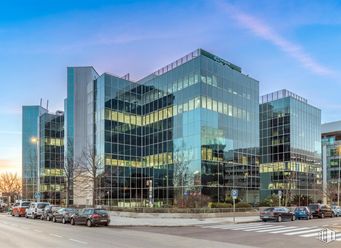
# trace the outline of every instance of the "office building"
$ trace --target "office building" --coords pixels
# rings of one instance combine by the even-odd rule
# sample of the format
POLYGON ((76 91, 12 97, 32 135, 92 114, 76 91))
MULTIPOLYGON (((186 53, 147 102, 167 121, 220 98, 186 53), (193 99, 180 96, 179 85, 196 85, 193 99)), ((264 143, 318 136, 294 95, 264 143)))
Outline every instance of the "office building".
POLYGON ((283 192, 283 198, 287 198, 288 203, 294 196, 301 196, 310 197, 314 201, 322 199, 321 190, 321 172, 321 111, 312 105, 308 104, 307 100, 287 90, 281 90, 279 91, 262 96, 260 107, 260 147, 261 155, 260 178, 260 195, 262 200, 281 191, 283 192))
POLYGON ((48 110, 40 106, 23 106, 22 132, 22 165, 23 177, 22 181, 23 189, 23 198, 29 200, 36 200, 47 201, 53 204, 62 204, 65 202, 64 168, 64 119, 63 112, 58 112, 55 114, 48 113, 48 110))
MULTIPOLYGON (((28 120, 24 111, 23 116, 24 125, 33 125, 33 132, 22 136, 26 143, 27 137, 37 137, 39 141, 40 179, 40 190, 44 199, 61 204, 65 204, 65 182, 62 178, 62 168, 74 166, 68 203, 78 205, 90 205, 94 200, 96 204, 128 207, 154 205, 154 206, 181 205, 190 197, 222 202, 229 197, 232 189, 238 189, 240 201, 255 203, 259 201, 259 82, 241 72, 241 68, 202 49, 198 49, 172 63, 137 81, 130 80, 128 75, 120 77, 107 73, 99 75, 93 67, 67 67, 67 96, 64 108, 65 115, 60 114, 52 115, 45 110, 28 120), (90 176, 91 172, 84 172, 91 164, 91 159, 87 159, 89 154, 97 162, 95 178, 90 176)), ((27 146, 34 147, 31 143, 23 144, 23 152, 28 153, 27 146)), ((23 159, 24 168, 28 159, 23 159)))
POLYGON ((325 191, 328 203, 340 204, 340 189, 341 167, 341 121, 336 121, 334 122, 324 123, 321 128, 322 134, 321 133, 322 138, 323 166, 326 174, 325 187, 325 191))

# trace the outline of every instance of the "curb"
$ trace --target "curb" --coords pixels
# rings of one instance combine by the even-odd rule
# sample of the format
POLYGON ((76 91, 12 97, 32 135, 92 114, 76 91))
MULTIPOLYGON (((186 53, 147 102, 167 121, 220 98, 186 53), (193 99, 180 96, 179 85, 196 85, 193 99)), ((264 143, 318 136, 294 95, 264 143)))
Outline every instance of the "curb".
POLYGON ((129 227, 127 228, 132 227, 154 227, 165 228, 182 227, 197 227, 200 225, 174 225, 170 226, 162 225, 155 225, 151 224, 149 225, 110 225, 107 227, 112 228, 124 228, 129 227))

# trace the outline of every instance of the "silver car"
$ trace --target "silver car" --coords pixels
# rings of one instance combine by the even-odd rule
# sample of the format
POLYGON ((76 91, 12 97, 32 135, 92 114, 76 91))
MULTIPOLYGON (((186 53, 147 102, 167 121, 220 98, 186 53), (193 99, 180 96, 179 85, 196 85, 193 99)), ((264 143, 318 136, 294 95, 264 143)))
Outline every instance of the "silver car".
POLYGON ((332 211, 334 212, 334 216, 339 217, 341 216, 341 207, 339 206, 332 206, 332 211))

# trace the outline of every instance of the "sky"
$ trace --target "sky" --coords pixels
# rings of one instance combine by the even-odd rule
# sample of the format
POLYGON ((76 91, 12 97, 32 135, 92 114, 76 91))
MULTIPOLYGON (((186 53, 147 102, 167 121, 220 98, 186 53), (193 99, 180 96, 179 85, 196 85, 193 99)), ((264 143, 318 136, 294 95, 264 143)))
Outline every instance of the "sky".
POLYGON ((219 56, 241 67, 243 72, 260 81, 260 95, 285 88, 307 98, 309 103, 322 109, 322 122, 341 120, 341 1, 293 0, 277 0, 235 1, 223 0, 115 1, 88 0, 74 1, 60 0, 56 1, 13 0, 0 2, 0 172, 5 171, 21 173, 21 105, 38 105, 41 97, 44 103, 49 99, 49 111, 63 110, 63 100, 66 96, 66 67, 92 65, 99 73, 108 72, 118 75, 129 73, 134 81, 152 72, 198 48, 202 48, 219 56))

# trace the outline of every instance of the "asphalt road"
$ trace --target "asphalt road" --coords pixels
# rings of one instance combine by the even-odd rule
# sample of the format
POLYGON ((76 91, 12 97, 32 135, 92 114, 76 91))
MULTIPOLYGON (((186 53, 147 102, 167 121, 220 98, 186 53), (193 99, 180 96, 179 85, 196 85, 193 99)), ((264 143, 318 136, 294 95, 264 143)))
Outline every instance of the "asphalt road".
POLYGON ((250 246, 238 246, 224 242, 219 242, 211 240, 205 240, 194 238, 177 236, 159 233, 153 231, 135 230, 131 228, 93 227, 89 228, 85 226, 72 226, 69 224, 65 224, 14 217, 4 214, 0 214, 0 248, 10 248, 14 247, 23 248, 59 248, 80 247, 85 248, 89 247, 100 248, 115 247, 119 248, 142 247, 151 248, 155 247, 159 248, 168 247, 176 248, 185 247, 191 248, 194 247, 198 248, 203 247, 218 248, 222 247, 227 248, 250 248, 250 246))
POLYGON ((154 228, 133 228, 133 230, 155 233, 165 233, 179 237, 188 237, 196 239, 207 240, 222 242, 229 244, 247 245, 255 247, 270 248, 276 248, 307 247, 311 248, 320 247, 329 247, 327 248, 341 247, 341 217, 336 218, 332 218, 308 220, 303 220, 277 223, 277 222, 233 224, 229 223, 216 225, 205 225, 193 227, 184 227, 178 228, 174 227, 154 228), (335 241, 327 243, 322 242, 318 239, 319 231, 326 228, 335 231, 335 241))
POLYGON ((65 225, 58 223, 14 217, 4 214, 0 214, 0 247, 5 248, 20 247, 18 248, 63 247, 96 247, 100 248, 113 247, 144 247, 153 248, 174 247, 178 248, 185 247, 194 247, 198 248, 203 247, 245 248, 256 247, 272 248, 283 247, 308 247, 312 248, 319 247, 341 247, 341 218, 305 220, 300 221, 276 223, 275 222, 234 224, 229 223, 209 224, 191 227, 93 227, 65 225), (319 231, 326 228, 336 231, 336 241, 326 244, 317 239, 319 231))

